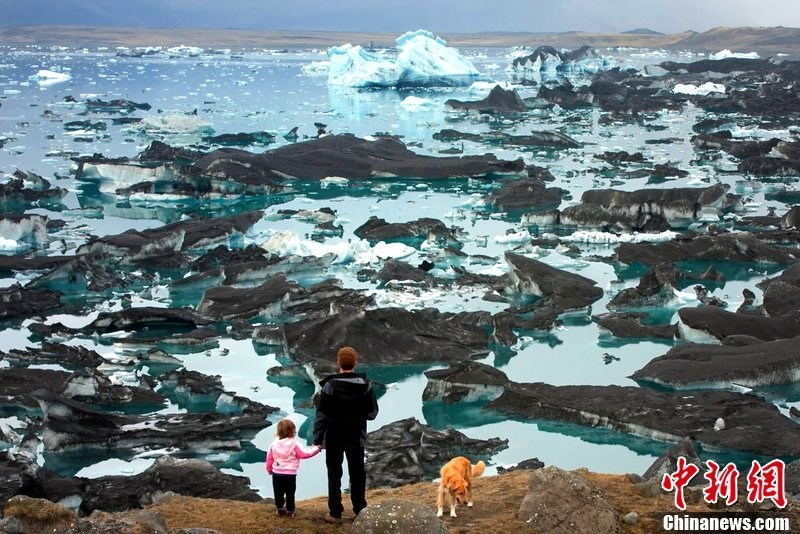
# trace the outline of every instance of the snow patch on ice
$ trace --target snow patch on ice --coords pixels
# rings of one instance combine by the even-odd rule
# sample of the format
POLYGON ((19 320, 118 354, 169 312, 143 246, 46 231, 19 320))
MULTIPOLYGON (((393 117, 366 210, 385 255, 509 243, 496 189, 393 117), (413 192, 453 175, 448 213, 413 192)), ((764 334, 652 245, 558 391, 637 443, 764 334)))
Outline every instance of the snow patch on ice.
POLYGON ((725 49, 718 52, 710 55, 709 58, 713 60, 719 60, 733 58, 753 59, 757 59, 761 56, 756 52, 742 53, 735 53, 728 49, 725 49))
POLYGON ((674 93, 681 94, 705 96, 711 93, 725 93, 726 89, 724 85, 711 82, 707 82, 699 86, 692 84, 676 84, 673 90, 674 93))

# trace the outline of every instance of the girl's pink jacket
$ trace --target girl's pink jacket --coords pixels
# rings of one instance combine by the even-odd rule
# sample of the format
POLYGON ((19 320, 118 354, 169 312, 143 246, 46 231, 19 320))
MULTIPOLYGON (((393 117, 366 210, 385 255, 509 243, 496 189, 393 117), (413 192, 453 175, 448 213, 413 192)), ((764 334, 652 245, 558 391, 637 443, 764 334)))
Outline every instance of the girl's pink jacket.
POLYGON ((312 457, 320 452, 320 448, 315 446, 307 449, 298 444, 295 438, 291 437, 277 440, 273 442, 269 449, 266 460, 266 470, 268 474, 277 473, 277 474, 296 475, 299 468, 300 459, 304 459, 312 457))

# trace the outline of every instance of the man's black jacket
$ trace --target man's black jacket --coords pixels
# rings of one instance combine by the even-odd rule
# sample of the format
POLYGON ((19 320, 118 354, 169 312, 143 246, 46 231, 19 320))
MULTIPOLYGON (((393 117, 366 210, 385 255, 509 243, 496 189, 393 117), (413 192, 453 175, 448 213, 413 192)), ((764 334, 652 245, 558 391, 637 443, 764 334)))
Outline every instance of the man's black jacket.
POLYGON ((366 421, 375 419, 378 413, 377 399, 371 383, 364 374, 347 372, 329 376, 321 381, 322 388, 319 399, 313 432, 313 443, 328 448, 341 448, 364 447, 366 440, 366 421))

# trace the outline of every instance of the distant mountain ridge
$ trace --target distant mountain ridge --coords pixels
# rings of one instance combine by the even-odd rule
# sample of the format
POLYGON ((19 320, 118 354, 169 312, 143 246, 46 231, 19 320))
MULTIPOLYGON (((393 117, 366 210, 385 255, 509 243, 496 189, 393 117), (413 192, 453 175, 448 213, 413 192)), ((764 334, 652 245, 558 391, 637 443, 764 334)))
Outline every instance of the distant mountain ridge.
MULTIPOLYGON (((268 31, 223 29, 115 28, 59 26, 0 26, 0 43, 7 45, 127 46, 168 46, 187 45, 209 47, 250 48, 324 47, 346 43, 367 43, 372 41, 375 46, 393 46, 398 33, 341 32, 327 31, 268 31)), ((477 33, 440 33, 450 45, 458 47, 481 46, 533 46, 546 45, 565 48, 573 48, 584 45, 599 47, 626 47, 688 49, 703 51, 718 51, 724 49, 747 52, 756 51, 763 55, 770 55, 781 52, 800 54, 800 28, 772 27, 743 27, 735 28, 719 27, 703 32, 688 31, 675 34, 663 34, 642 28, 616 34, 607 34, 578 31, 555 33, 485 32, 477 33)))
POLYGON ((638 28, 622 32, 621 33, 625 35, 665 35, 664 33, 655 31, 648 28, 638 28))

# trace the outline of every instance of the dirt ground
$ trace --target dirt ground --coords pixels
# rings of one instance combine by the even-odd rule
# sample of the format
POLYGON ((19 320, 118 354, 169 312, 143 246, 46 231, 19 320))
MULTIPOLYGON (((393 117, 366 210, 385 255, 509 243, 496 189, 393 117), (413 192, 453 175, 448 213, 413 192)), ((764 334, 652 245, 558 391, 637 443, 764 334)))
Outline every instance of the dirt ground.
MULTIPOLYGON (((323 496, 297 502, 297 517, 293 519, 276 517, 274 505, 262 503, 245 503, 230 501, 189 498, 177 498, 150 508, 163 513, 170 528, 206 527, 227 534, 252 534, 280 532, 327 533, 347 532, 347 525, 327 525, 323 519, 327 506, 327 499, 323 496)), ((450 532, 456 534, 477 533, 488 534, 521 530, 532 531, 525 522, 516 518, 519 506, 527 491, 529 471, 518 471, 499 475, 475 479, 474 508, 459 507, 457 518, 444 517, 444 522, 450 532)), ((648 534, 662 531, 658 513, 675 511, 672 494, 663 494, 656 497, 643 496, 625 475, 610 475, 585 472, 586 477, 605 493, 622 516, 632 511, 639 513, 640 521, 637 525, 622 525, 623 534, 648 534)), ((389 499, 401 499, 419 502, 436 509, 436 486, 432 481, 397 488, 367 490, 367 501, 374 504, 389 499)), ((793 500, 788 508, 793 527, 800 533, 800 506, 793 500)), ((687 511, 710 511, 705 504, 688 505, 687 511)), ((353 516, 345 511, 344 517, 351 520, 353 516)))

